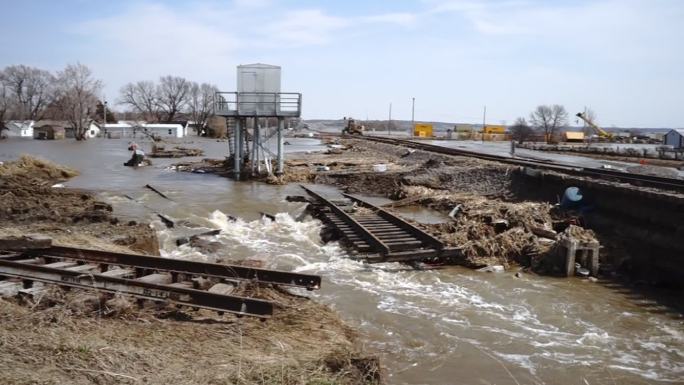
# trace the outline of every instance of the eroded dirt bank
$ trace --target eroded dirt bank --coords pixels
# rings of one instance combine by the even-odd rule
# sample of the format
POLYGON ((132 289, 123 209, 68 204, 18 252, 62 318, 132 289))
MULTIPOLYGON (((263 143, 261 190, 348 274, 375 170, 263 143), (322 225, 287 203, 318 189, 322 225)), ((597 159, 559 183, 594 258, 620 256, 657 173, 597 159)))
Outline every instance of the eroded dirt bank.
POLYGON ((553 239, 573 225, 572 231, 582 238, 598 238, 602 245, 601 256, 604 271, 611 274, 618 271, 653 284, 676 285, 684 274, 681 264, 681 227, 677 218, 683 214, 684 198, 679 194, 658 191, 611 182, 595 181, 553 173, 529 173, 517 167, 472 158, 440 155, 374 142, 352 139, 334 140, 340 144, 336 148, 321 154, 306 154, 289 158, 287 172, 280 182, 307 182, 332 184, 347 192, 378 195, 397 200, 390 206, 419 205, 452 214, 453 220, 446 223, 423 226, 450 244, 463 248, 465 258, 460 263, 473 267, 495 264, 517 263, 526 266, 534 265, 553 245, 553 239), (591 202, 583 211, 561 210, 556 206, 566 188, 577 185, 591 202), (375 172, 372 168, 374 164, 386 164, 387 172, 375 172), (582 226, 597 231, 597 235, 589 230, 577 233, 582 226))
MULTIPOLYGON (((139 308, 134 301, 123 297, 103 298, 87 291, 52 288, 30 299, 0 298, 0 321, 4 326, 0 331, 0 365, 4 384, 109 384, 132 383, 167 384, 258 384, 271 383, 294 384, 371 384, 380 382, 379 365, 376 359, 362 355, 356 345, 357 334, 342 322, 337 314, 326 306, 277 288, 239 286, 234 294, 267 299, 275 304, 274 317, 264 322, 247 317, 241 319, 202 310, 196 312, 162 305, 149 305, 139 308)), ((159 253, 156 232, 147 224, 122 222, 113 215, 110 206, 86 192, 51 186, 75 175, 76 171, 32 158, 25 158, 0 165, 0 236, 38 234, 50 237, 55 244, 125 252, 159 253)))

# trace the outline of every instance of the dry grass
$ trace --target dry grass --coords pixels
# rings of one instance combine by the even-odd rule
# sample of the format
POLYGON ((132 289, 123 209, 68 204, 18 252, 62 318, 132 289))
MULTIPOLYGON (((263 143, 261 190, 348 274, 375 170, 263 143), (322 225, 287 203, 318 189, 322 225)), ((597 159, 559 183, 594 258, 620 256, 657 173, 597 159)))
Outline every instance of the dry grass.
POLYGON ((261 289, 261 296, 287 306, 277 309, 274 318, 264 322, 248 318, 239 319, 230 315, 218 316, 210 312, 184 312, 171 308, 147 307, 141 310, 124 298, 114 298, 102 303, 94 295, 76 290, 65 292, 54 288, 41 298, 23 305, 0 299, 0 321, 4 326, 0 331, 0 368, 4 384, 244 384, 350 384, 377 383, 377 360, 360 358, 353 348, 354 333, 327 307, 271 289, 261 289))
POLYGON ((0 166, 0 176, 5 180, 17 178, 25 181, 32 181, 41 184, 53 183, 58 181, 62 181, 78 175, 78 171, 68 167, 55 164, 49 161, 26 155, 22 155, 17 161, 6 162, 0 166))

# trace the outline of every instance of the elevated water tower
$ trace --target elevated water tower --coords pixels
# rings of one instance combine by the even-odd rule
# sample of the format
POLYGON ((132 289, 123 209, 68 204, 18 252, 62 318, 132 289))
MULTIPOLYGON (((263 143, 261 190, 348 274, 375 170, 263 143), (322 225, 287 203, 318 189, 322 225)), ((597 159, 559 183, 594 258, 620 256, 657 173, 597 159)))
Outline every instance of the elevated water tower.
POLYGON ((237 92, 217 92, 215 100, 215 114, 226 117, 228 121, 232 123, 232 130, 229 123, 229 136, 234 145, 231 146, 234 164, 234 177, 239 180, 245 161, 250 161, 253 175, 261 171, 261 162, 265 165, 266 171, 270 172, 270 160, 268 155, 274 155, 264 144, 272 135, 277 134, 277 162, 276 175, 281 175, 284 170, 283 132, 285 128, 284 122, 285 118, 297 118, 301 116, 301 93, 281 92, 281 70, 279 66, 257 63, 237 66, 237 92), (269 121, 261 118, 277 118, 277 125, 275 132, 268 132, 268 126, 264 129, 260 125, 260 121, 269 121), (248 130, 248 120, 252 123, 251 136, 248 130))

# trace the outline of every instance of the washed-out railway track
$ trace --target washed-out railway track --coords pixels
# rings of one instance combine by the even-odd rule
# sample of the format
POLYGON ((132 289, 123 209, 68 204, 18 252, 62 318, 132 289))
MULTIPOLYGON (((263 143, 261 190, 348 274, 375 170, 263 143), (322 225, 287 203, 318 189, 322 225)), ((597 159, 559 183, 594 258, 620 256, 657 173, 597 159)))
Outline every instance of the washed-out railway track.
POLYGON ((666 190, 684 192, 684 179, 679 179, 650 175, 637 174, 608 169, 585 167, 577 167, 539 160, 514 158, 508 156, 483 153, 461 149, 452 148, 405 139, 371 136, 354 136, 354 138, 394 145, 447 155, 465 156, 526 167, 549 170, 584 177, 589 177, 607 180, 612 180, 637 186, 651 187, 666 190))
POLYGON ((233 313, 239 316, 253 316, 265 319, 273 315, 273 303, 264 300, 230 295, 236 284, 241 281, 247 281, 254 284, 299 287, 309 290, 319 289, 322 281, 320 276, 242 266, 197 262, 174 259, 50 245, 46 247, 23 247, 19 250, 2 246, 5 251, 0 252, 0 292, 15 292, 20 295, 32 296, 45 289, 45 284, 54 284, 63 287, 86 289, 112 294, 121 294, 134 297, 141 301, 149 300, 159 303, 168 303, 195 309, 202 308, 224 313, 233 313), (43 286, 34 286, 33 282, 42 282, 43 286))
POLYGON ((381 208, 350 194, 343 194, 345 200, 331 200, 306 187, 301 186, 313 199, 310 210, 328 226, 332 228, 351 248, 363 255, 362 259, 370 263, 389 262, 406 262, 437 261, 459 255, 459 250, 445 247, 444 243, 430 234, 385 209, 381 208))

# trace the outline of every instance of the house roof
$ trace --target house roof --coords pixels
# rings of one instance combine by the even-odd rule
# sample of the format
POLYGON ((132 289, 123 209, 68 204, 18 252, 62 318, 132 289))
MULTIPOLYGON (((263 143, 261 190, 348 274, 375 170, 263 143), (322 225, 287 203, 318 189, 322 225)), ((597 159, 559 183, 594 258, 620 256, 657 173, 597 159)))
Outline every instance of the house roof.
POLYGON ((674 131, 675 132, 676 132, 680 135, 684 136, 684 129, 673 129, 669 131, 668 134, 674 131))
POLYGON ((238 65, 239 69, 240 67, 257 68, 281 68, 280 66, 272 65, 261 63, 255 63, 251 64, 244 64, 238 65))
POLYGON ((34 124, 34 128, 40 129, 41 128, 47 127, 60 128, 64 128, 71 125, 69 123, 65 121, 51 120, 40 120, 34 124))

